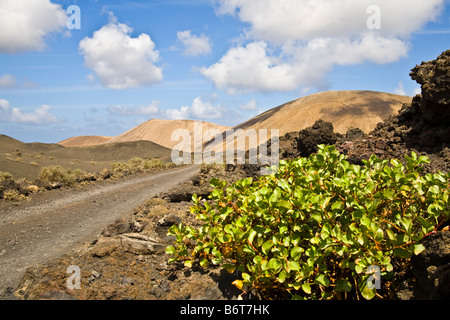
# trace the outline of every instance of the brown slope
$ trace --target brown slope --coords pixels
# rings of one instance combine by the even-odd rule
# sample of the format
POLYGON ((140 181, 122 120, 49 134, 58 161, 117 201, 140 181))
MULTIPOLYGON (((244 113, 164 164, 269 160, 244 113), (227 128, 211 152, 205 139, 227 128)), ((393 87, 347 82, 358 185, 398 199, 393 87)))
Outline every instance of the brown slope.
POLYGON ((113 162, 125 162, 134 157, 149 158, 156 158, 166 161, 171 161, 171 150, 149 141, 137 141, 110 143, 100 145, 84 147, 67 147, 57 144, 35 143, 24 143, 4 135, 0 135, 0 171, 9 173, 17 180, 23 178, 30 180, 35 180, 43 167, 54 166, 58 165, 70 169, 81 169, 85 171, 94 173, 110 167, 113 162))
POLYGON ((72 137, 62 141, 57 144, 64 146, 65 147, 85 147, 99 145, 107 143, 111 141, 114 137, 100 136, 75 136, 77 137, 72 137))
MULTIPOLYGON (((152 119, 138 126, 111 140, 111 142, 137 141, 142 140, 147 140, 165 147, 171 149, 180 144, 183 140, 177 136, 172 142, 172 134, 178 129, 187 130, 192 138, 191 145, 193 148, 194 144, 194 136, 199 136, 199 134, 195 135, 195 121, 191 120, 166 120, 152 119)), ((216 131, 216 135, 230 128, 207 122, 201 122, 201 130, 204 135, 208 130, 212 130, 216 131)))
MULTIPOLYGON (((270 129, 278 129, 280 136, 290 132, 299 131, 311 126, 319 119, 330 122, 334 125, 335 132, 345 134, 350 127, 359 128, 367 133, 374 129, 378 123, 392 115, 397 115, 403 104, 411 102, 412 98, 407 96, 403 96, 380 92, 370 91, 330 91, 310 95, 290 102, 267 111, 233 128, 234 130, 243 129, 242 134, 236 133, 231 137, 242 137, 243 133, 247 133, 252 129, 258 130, 265 129, 269 130, 267 135, 270 139, 270 129)), ((217 143, 210 143, 208 149, 214 147, 217 143)), ((258 145, 266 141, 259 139, 258 145)))

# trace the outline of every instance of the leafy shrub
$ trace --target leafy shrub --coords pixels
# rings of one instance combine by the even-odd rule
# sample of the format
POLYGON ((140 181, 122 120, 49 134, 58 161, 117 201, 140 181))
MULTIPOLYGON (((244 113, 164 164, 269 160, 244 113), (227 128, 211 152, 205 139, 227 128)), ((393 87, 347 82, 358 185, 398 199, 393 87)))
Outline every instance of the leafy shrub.
POLYGON ((38 176, 38 177, 45 186, 52 187, 58 186, 65 187, 74 187, 78 181, 82 180, 86 175, 86 173, 80 169, 70 170, 72 169, 65 169, 60 166, 53 166, 51 167, 46 167, 42 168, 38 176))
POLYGON ((9 189, 3 193, 3 199, 7 201, 12 201, 17 202, 23 200, 30 200, 30 198, 25 195, 22 194, 18 191, 14 189, 9 189))
POLYGON ((4 172, 0 171, 0 181, 11 179, 12 179, 12 175, 6 172, 4 172))
POLYGON ((370 274, 366 274, 370 266, 379 266, 383 281, 395 276, 394 261, 405 261, 424 250, 421 240, 449 218, 449 187, 450 175, 441 173, 420 175, 421 164, 429 162, 426 157, 419 157, 413 152, 410 157, 406 156, 404 165, 398 160, 381 160, 374 155, 361 166, 351 164, 332 146, 320 146, 317 154, 290 161, 281 161, 277 173, 261 177, 255 182, 251 178, 239 181, 226 189, 226 183, 213 178, 210 183, 215 188, 205 203, 194 194, 192 211, 202 223, 201 227, 196 228, 180 224, 171 226, 168 233, 176 237, 176 242, 165 250, 172 256, 169 262, 182 261, 188 267, 196 263, 205 268, 210 263, 221 266, 230 272, 236 271, 242 278, 233 283, 245 292, 250 292, 263 299, 301 299, 374 298, 377 293, 375 289, 367 285, 370 274))
POLYGON ((111 165, 111 169, 115 174, 120 176, 133 174, 138 173, 149 172, 156 169, 167 169, 176 166, 172 163, 165 163, 164 161, 157 159, 153 159, 145 160, 139 157, 134 157, 126 163, 121 162, 115 163, 111 165))

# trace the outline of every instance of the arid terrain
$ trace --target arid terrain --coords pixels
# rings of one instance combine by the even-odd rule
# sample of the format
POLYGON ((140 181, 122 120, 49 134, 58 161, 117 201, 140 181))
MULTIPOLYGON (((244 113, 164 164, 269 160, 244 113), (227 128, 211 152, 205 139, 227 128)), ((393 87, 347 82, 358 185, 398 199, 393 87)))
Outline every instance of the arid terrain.
POLYGON ((171 150, 156 144, 149 141, 136 141, 96 145, 92 146, 76 147, 64 147, 58 144, 30 143, 25 143, 4 135, 0 135, 0 171, 10 173, 17 180, 24 178, 31 180, 35 180, 43 167, 54 166, 59 165, 68 169, 81 169, 87 172, 98 172, 105 168, 109 168, 112 163, 127 161, 132 157, 136 157, 160 159, 164 161, 170 161, 171 155, 171 150))
MULTIPOLYGON (((184 167, 142 176, 130 176, 125 180, 97 182, 82 189, 67 189, 47 191, 38 194, 29 202, 1 203, 0 225, 2 237, 0 255, 3 279, 11 279, 1 294, 8 299, 41 299, 120 300, 124 299, 161 300, 185 299, 198 300, 236 299, 238 293, 231 283, 238 275, 228 275, 216 268, 203 269, 186 267, 177 263, 169 264, 165 249, 174 239, 166 235, 169 227, 181 222, 196 226, 198 222, 189 210, 193 193, 206 198, 212 189, 208 181, 214 177, 230 182, 251 176, 257 179, 261 168, 257 165, 227 165, 184 167), (67 268, 74 265, 81 270, 81 286, 78 290, 67 287, 67 268), (50 242, 55 250, 46 257, 44 253, 50 249, 50 242), (129 199, 133 199, 119 207, 119 203, 129 199), (18 271, 26 274, 18 273, 13 277, 9 274, 18 271), (66 227, 57 227, 60 220, 66 227), (15 263, 8 266, 10 259, 15 263)), ((400 97, 378 93, 365 97, 366 92, 359 92, 359 98, 374 103, 371 107, 362 102, 340 101, 334 104, 323 99, 323 106, 312 118, 303 114, 308 120, 298 129, 288 129, 297 124, 303 113, 287 121, 287 115, 302 107, 292 102, 263 114, 240 126, 244 128, 271 128, 258 125, 287 112, 282 119, 273 122, 280 125, 280 154, 282 158, 295 158, 313 153, 317 144, 334 144, 355 165, 374 154, 382 158, 401 158, 413 151, 429 157, 432 162, 425 167, 425 172, 450 172, 450 51, 446 51, 434 61, 423 63, 412 70, 411 77, 422 85, 422 94, 412 98, 400 97), (366 127, 358 128, 369 121, 360 122, 363 116, 374 117, 378 113, 381 120, 366 127), (334 119, 326 118, 326 114, 334 114, 334 119), (333 107, 335 112, 321 111, 333 107)), ((423 241, 425 251, 413 258, 406 268, 398 271, 396 281, 401 285, 394 299, 448 299, 450 295, 450 254, 449 245, 450 233, 447 223, 423 241)), ((327 95, 349 99, 357 93, 334 92, 327 95)), ((320 94, 309 98, 315 100, 320 94)), ((107 147, 108 143, 99 146, 107 147)))
POLYGON ((92 241, 102 230, 106 226, 121 218, 130 214, 143 201, 188 179, 199 170, 197 166, 180 168, 165 172, 156 172, 152 174, 137 175, 114 181, 105 181, 80 188, 52 190, 34 195, 31 202, 24 201, 19 203, 5 202, 0 202, 0 241, 1 245, 0 256, 0 297, 8 299, 11 293, 9 289, 17 286, 27 267, 37 265, 70 251, 87 241, 92 241))

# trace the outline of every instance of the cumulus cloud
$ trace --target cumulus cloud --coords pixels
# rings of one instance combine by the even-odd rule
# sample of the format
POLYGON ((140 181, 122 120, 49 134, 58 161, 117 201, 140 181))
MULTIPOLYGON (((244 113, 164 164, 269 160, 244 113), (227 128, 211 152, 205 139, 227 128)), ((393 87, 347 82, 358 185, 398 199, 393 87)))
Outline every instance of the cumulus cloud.
POLYGON ((407 36, 421 28, 425 23, 436 18, 442 9, 444 0, 431 0, 427 1, 417 0, 351 0, 345 1, 323 0, 307 0, 303 1, 293 0, 274 1, 270 0, 222 0, 217 2, 218 6, 217 12, 221 14, 230 14, 237 15, 241 21, 249 23, 251 27, 247 34, 254 38, 280 44, 292 40, 305 40, 333 36, 356 36, 363 32, 367 31, 367 21, 372 12, 369 8, 378 6, 382 23, 380 31, 385 36, 407 36))
POLYGON ((49 0, 29 0, 25 1, 9 0, 2 0, 0 3, 0 53, 15 53, 27 51, 41 50, 46 47, 45 40, 46 36, 52 33, 61 31, 66 27, 67 17, 66 11, 59 5, 51 3, 49 0))
POLYGON ((12 75, 8 74, 4 74, 0 76, 0 88, 13 88, 17 86, 17 79, 12 75))
POLYGON ((179 120, 191 118, 193 117, 199 119, 215 119, 223 117, 223 107, 220 105, 214 106, 211 102, 203 101, 201 97, 197 97, 192 102, 191 106, 183 106, 179 109, 170 109, 165 111, 166 115, 169 119, 179 120))
POLYGON ((108 109, 109 112, 115 114, 129 116, 146 116, 158 113, 159 112, 159 108, 160 102, 157 100, 153 101, 148 105, 146 106, 140 106, 132 108, 129 108, 121 106, 110 106, 108 109))
POLYGON ((23 113, 21 109, 17 108, 11 108, 9 101, 4 99, 0 99, 0 121, 7 122, 27 123, 36 124, 43 124, 56 123, 61 121, 55 116, 51 112, 51 107, 47 105, 43 105, 39 108, 35 109, 33 113, 23 113))
POLYGON ((217 0, 217 13, 234 15, 250 26, 245 30, 244 43, 231 48, 219 61, 211 66, 201 68, 201 73, 221 88, 231 93, 254 91, 288 91, 304 87, 312 87, 323 88, 327 86, 326 75, 336 65, 348 65, 369 62, 380 64, 394 62, 408 55, 409 45, 408 38, 414 31, 418 31, 427 22, 435 19, 440 13, 443 7, 443 0, 420 1, 400 0, 396 1, 384 0, 351 0, 345 1, 323 0, 307 0, 303 1, 291 0, 278 1, 268 0, 253 1, 249 0, 217 0), (373 29, 368 22, 378 18, 380 28, 373 29))
POLYGON ((251 101, 246 104, 241 106, 240 108, 243 110, 250 111, 255 111, 259 108, 257 108, 257 104, 255 100, 256 99, 252 99, 251 101))
POLYGON ((155 45, 148 34, 142 34, 135 38, 130 37, 134 30, 125 24, 117 23, 113 21, 94 33, 92 37, 87 37, 82 40, 79 45, 80 50, 85 59, 85 65, 93 71, 103 85, 112 89, 122 89, 150 85, 161 82, 163 78, 162 68, 155 65, 159 58, 159 52, 155 49, 155 45))
POLYGON ((177 34, 178 40, 183 44, 184 48, 184 54, 191 56, 205 55, 210 53, 212 45, 210 40, 207 36, 203 34, 199 36, 192 35, 190 29, 185 31, 179 31, 177 34))

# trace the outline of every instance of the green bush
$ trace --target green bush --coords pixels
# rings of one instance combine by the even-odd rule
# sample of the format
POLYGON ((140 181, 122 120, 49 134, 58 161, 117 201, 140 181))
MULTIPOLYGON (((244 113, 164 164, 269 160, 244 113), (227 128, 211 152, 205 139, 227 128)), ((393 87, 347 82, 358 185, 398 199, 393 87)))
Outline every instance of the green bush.
MULTIPOLYGON (((382 160, 373 156, 361 166, 351 164, 332 146, 319 146, 318 153, 305 158, 281 162, 277 173, 261 177, 255 182, 251 178, 239 181, 226 189, 226 182, 212 179, 210 183, 215 188, 209 197, 211 201, 203 201, 194 195, 194 205, 191 210, 203 224, 198 228, 182 225, 173 225, 168 232, 177 238, 174 244, 166 248, 166 253, 172 255, 170 262, 181 261, 188 267, 197 263, 206 268, 210 263, 221 266, 229 272, 237 272, 241 278, 233 283, 245 292, 251 292, 261 299, 344 299, 374 298, 378 292, 367 283, 371 274, 366 274, 370 266, 379 266, 383 281, 387 281, 395 276, 394 264, 410 260, 411 256, 425 250, 420 241, 450 217, 449 188, 450 174, 441 173, 420 175, 421 164, 430 162, 426 157, 419 157, 414 152, 410 157, 406 156, 404 164, 397 160, 382 160)), ((390 298, 391 291, 383 298, 390 298)))
POLYGON ((54 166, 50 167, 46 167, 42 168, 38 176, 40 180, 44 185, 49 187, 53 187, 58 185, 64 187, 74 187, 78 181, 82 180, 86 175, 86 173, 80 169, 70 170, 72 169, 65 169, 60 166, 54 166))

